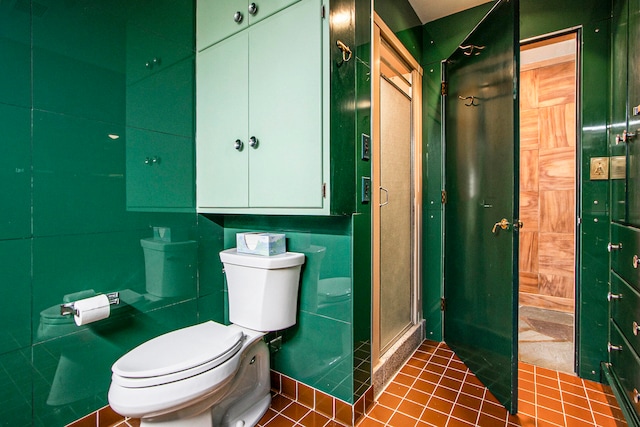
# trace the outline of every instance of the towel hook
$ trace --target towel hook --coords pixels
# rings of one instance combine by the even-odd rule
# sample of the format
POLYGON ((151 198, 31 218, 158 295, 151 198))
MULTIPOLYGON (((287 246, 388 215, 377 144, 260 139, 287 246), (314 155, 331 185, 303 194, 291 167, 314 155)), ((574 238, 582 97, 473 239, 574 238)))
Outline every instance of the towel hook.
POLYGON ((342 56, 343 62, 347 62, 351 59, 352 55, 352 51, 351 50, 346 44, 339 40, 338 41, 337 39, 336 44, 338 47, 342 52, 342 56))
POLYGON ((480 104, 475 104, 476 98, 475 96, 468 96, 466 97, 458 96, 459 99, 464 101, 469 100, 469 103, 466 103, 463 105, 467 106, 471 106, 476 107, 480 104))
POLYGON ((476 56, 481 54, 481 52, 478 52, 485 49, 485 46, 480 46, 471 44, 471 45, 464 46, 460 46, 459 45, 460 49, 464 50, 463 54, 466 56, 472 56, 472 55, 476 56))

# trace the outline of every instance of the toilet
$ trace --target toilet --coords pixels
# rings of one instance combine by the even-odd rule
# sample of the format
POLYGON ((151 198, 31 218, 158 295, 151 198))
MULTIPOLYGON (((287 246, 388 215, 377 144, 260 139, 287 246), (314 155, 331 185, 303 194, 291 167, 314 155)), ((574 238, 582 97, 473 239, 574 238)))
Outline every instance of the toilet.
POLYGON ((305 260, 304 254, 288 252, 280 255, 264 256, 238 253, 235 248, 222 251, 220 255, 227 279, 229 303, 229 319, 232 324, 228 326, 210 321, 170 332, 143 343, 117 360, 112 367, 112 380, 108 395, 109 405, 122 416, 141 419, 141 426, 238 427, 254 427, 271 404, 269 351, 262 337, 267 332, 288 328, 296 323, 298 291, 301 266, 305 260))

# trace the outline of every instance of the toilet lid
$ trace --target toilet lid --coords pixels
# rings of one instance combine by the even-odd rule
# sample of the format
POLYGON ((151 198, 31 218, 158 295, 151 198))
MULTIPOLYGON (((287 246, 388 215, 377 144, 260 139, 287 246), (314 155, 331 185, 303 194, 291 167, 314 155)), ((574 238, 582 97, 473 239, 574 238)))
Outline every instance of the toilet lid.
POLYGON ((113 374, 127 378, 147 378, 167 375, 187 370, 205 364, 210 369, 227 360, 240 348, 244 333, 234 328, 210 321, 181 329, 162 335, 144 343, 129 352, 116 361, 112 367, 113 374))

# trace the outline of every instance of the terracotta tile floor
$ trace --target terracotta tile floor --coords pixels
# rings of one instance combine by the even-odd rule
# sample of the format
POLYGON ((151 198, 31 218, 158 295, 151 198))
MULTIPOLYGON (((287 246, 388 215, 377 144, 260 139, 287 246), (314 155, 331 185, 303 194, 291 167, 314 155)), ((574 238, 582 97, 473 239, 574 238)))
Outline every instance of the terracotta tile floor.
MULTIPOLYGON (((609 388, 600 384, 580 379, 575 376, 521 363, 519 369, 519 413, 515 417, 509 414, 445 344, 425 341, 386 388, 369 412, 359 423, 357 427, 421 427, 426 426, 445 427, 470 426, 491 427, 496 426, 507 427, 516 426, 541 427, 576 426, 622 427, 626 424, 609 388)), ((259 423, 261 427, 303 426, 310 427, 336 427, 341 425, 326 417, 280 395, 275 395, 271 408, 259 423)))

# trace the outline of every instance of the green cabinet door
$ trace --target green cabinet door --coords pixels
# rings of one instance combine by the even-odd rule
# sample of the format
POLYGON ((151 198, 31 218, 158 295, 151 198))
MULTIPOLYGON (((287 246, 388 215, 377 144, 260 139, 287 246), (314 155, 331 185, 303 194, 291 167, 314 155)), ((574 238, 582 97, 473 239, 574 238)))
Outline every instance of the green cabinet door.
POLYGON ((249 28, 249 80, 250 84, 249 113, 250 121, 248 133, 258 139, 258 146, 249 150, 249 202, 251 207, 271 207, 322 208, 322 20, 318 0, 305 0, 249 28))
POLYGON ((193 186, 193 138, 177 136, 157 132, 131 128, 127 128, 126 135, 126 194, 127 208, 130 210, 188 212, 193 211, 195 204, 193 186))
POLYGON ((518 73, 517 60, 519 52, 518 0, 500 0, 444 64, 448 92, 443 101, 445 118, 445 185, 447 196, 445 207, 445 238, 444 289, 445 295, 444 338, 447 343, 505 407, 513 414, 517 409, 518 260, 517 214, 518 210, 518 102, 516 80, 518 73))
POLYGON ((248 127, 248 92, 249 88, 248 75, 248 32, 242 32, 198 54, 196 65, 196 109, 197 181, 196 185, 198 206, 202 208, 248 208, 248 155, 251 148, 247 139, 248 127))

